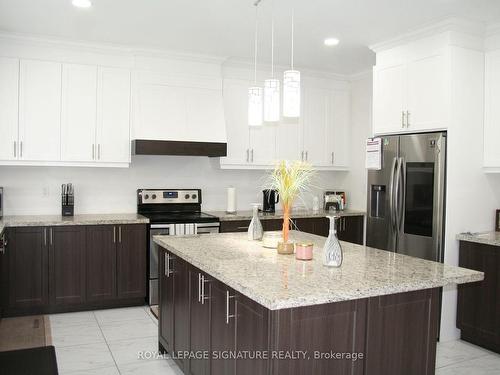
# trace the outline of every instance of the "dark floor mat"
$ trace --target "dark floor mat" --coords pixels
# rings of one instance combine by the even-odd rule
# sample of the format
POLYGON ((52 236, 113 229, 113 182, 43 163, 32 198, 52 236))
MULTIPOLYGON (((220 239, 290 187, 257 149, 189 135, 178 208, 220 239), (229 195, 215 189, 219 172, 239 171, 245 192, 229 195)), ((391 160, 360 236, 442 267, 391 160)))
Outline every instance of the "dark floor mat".
POLYGON ((58 375, 57 363, 56 359, 55 348, 52 346, 47 346, 43 347, 0 352, 0 375, 58 375))

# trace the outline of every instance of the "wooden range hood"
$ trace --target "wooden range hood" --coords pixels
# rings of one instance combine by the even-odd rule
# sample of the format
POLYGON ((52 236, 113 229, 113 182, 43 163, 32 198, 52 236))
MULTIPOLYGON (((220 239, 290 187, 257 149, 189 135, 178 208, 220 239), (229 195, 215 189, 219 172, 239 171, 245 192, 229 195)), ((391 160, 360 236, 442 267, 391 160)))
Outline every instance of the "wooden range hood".
POLYGON ((158 140, 147 140, 137 139, 132 141, 132 155, 162 155, 185 156, 196 156, 219 157, 223 157, 227 156, 227 143, 211 142, 172 141, 158 140))

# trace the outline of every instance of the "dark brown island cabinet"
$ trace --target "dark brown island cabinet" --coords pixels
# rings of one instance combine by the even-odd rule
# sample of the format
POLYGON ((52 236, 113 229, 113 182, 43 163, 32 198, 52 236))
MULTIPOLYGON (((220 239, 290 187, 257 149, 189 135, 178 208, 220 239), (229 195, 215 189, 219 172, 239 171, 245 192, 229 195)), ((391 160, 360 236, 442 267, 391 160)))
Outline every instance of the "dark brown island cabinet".
POLYGON ((433 289, 334 303, 276 310, 270 310, 243 295, 166 250, 160 247, 160 295, 159 350, 170 354, 186 375, 345 375, 430 375, 435 373, 438 289, 433 289))
POLYGON ((138 305, 143 304, 146 296, 147 227, 142 224, 117 225, 30 227, 8 228, 5 234, 6 249, 0 254, 1 262, 1 300, 2 316, 10 316, 84 310, 120 306, 138 305))
POLYGON ((459 266, 484 272, 485 276, 483 281, 458 286, 458 297, 457 326, 461 331, 461 338, 464 340, 496 352, 500 354, 500 247, 472 242, 460 241, 459 256, 459 266))
MULTIPOLYGON (((340 240, 362 245, 364 241, 364 216, 360 215, 354 216, 341 216, 336 223, 337 235, 340 240)), ((319 217, 317 218, 300 218, 292 219, 291 228, 304 232, 327 237, 329 233, 329 219, 325 217, 319 217)), ((223 233, 236 232, 242 232, 247 231, 251 220, 236 220, 232 221, 221 221, 220 231, 223 233)), ((281 230, 283 221, 280 219, 262 219, 261 222, 265 231, 274 231, 281 230)))

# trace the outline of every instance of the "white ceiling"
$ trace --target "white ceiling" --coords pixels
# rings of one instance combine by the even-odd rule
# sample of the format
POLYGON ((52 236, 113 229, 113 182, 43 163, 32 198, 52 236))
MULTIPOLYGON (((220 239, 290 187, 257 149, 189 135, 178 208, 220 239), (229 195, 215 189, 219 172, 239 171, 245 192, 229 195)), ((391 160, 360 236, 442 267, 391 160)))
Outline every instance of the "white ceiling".
MULTIPOLYGON (((0 29, 5 31, 45 35, 94 42, 106 42, 148 48, 157 48, 246 60, 253 58, 254 0, 93 0, 93 7, 89 9, 78 9, 73 7, 70 0, 0 0, 0 29)), ((296 65, 304 67, 332 71, 337 73, 350 74, 367 70, 374 64, 374 56, 367 46, 401 34, 424 24, 450 16, 457 16, 490 24, 500 20, 500 0, 274 0, 276 24, 276 61, 283 65, 288 64, 290 52, 290 5, 295 4, 296 24, 296 65), (342 43, 338 46, 331 48, 323 46, 324 37, 338 37, 342 43)), ((270 17, 273 0, 263 0, 260 7, 262 31, 259 44, 261 48, 261 62, 270 62, 270 17)))

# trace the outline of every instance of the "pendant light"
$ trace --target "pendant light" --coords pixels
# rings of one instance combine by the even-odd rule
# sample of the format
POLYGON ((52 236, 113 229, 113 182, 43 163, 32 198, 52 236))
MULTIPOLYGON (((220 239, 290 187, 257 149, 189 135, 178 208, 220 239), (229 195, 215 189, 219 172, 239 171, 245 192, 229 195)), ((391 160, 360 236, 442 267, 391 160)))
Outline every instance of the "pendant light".
POLYGON ((257 58, 258 36, 258 7, 260 0, 257 0, 254 4, 256 10, 255 15, 255 31, 254 54, 254 85, 248 89, 248 122, 249 126, 262 126, 263 122, 263 91, 262 87, 257 86, 257 58))
POLYGON ((271 35, 271 78, 264 81, 264 121, 269 122, 278 122, 280 119, 280 81, 274 77, 274 3, 273 1, 272 10, 271 35))
POLYGON ((289 118, 296 118, 300 117, 301 97, 300 72, 298 70, 294 70, 294 9, 292 9, 291 41, 291 69, 284 72, 283 87, 283 116, 289 118))

